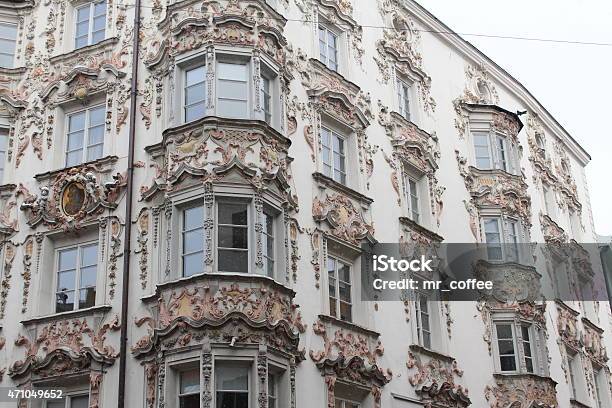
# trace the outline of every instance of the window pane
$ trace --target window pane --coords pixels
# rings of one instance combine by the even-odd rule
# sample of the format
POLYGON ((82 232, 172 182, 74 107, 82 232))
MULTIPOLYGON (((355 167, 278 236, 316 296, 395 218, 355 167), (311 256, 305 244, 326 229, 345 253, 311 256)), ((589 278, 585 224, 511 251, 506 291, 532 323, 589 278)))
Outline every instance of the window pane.
POLYGON ((500 340, 498 341, 499 351, 500 355, 503 355, 514 354, 514 347, 513 340, 500 340))
POLYGON ((218 100, 218 111, 219 115, 223 117, 234 118, 247 118, 247 105, 246 101, 239 101, 223 99, 218 100))
POLYGON ((82 396, 74 396, 70 398, 70 408, 88 408, 89 404, 89 398, 86 394, 82 396))
POLYGON ((77 22, 83 22, 88 20, 89 19, 90 11, 90 7, 91 6, 87 5, 77 9, 77 22))
POLYGON ((239 251, 223 249, 219 249, 219 271, 224 272, 233 272, 248 273, 248 251, 239 251))
POLYGON ((351 289, 350 285, 342 282, 339 282, 339 295, 341 300, 343 301, 350 302, 351 300, 351 289))
POLYGON ((95 306, 95 297, 96 291, 95 287, 91 287, 89 288, 80 290, 79 307, 79 309, 95 306))
POLYGON ((348 321, 352 321, 351 305, 343 302, 340 302, 340 319, 343 320, 348 321))
POLYGON ((248 249, 248 229, 244 227, 218 226, 218 243, 219 247, 226 248, 233 248, 248 249))
POLYGON ((183 234, 183 253, 186 254, 202 251, 204 247, 204 236, 203 229, 198 229, 196 230, 190 231, 183 234))
POLYGON ((516 369, 516 364, 514 356, 504 356, 500 357, 500 366, 502 371, 515 371, 516 369))
POLYGON ((203 102, 196 105, 193 105, 186 108, 185 113, 185 121, 188 122, 201 118, 205 116, 205 105, 203 102))
POLYGON ((246 81, 247 77, 247 64, 228 63, 220 62, 218 64, 218 74, 220 79, 226 79, 240 81, 246 81))
POLYGON ((87 161, 92 161, 101 158, 103 155, 103 146, 101 145, 96 145, 98 146, 94 146, 87 149, 87 161))
POLYGON ((105 16, 101 16, 95 17, 93 21, 93 27, 92 31, 97 32, 102 32, 103 34, 105 27, 105 16))
POLYGON ((96 285, 96 274, 97 270, 96 266, 92 266, 84 268, 81 269, 80 280, 80 287, 83 288, 96 285))
POLYGON ((181 372, 180 377, 180 393, 182 394, 199 392, 200 384, 199 370, 192 370, 190 371, 181 372))
POLYGON ((58 273, 58 279, 57 290, 61 292, 62 291, 72 290, 75 289, 75 284, 76 270, 71 270, 67 271, 58 273))
POLYGON ((85 128, 86 114, 85 112, 78 112, 80 113, 76 113, 69 116, 69 132, 73 132, 77 130, 81 130, 85 128))
POLYGON ((216 390, 239 391, 248 391, 248 367, 241 367, 221 365, 217 369, 215 373, 216 375, 216 390))
POLYGON ((77 37, 75 40, 75 48, 79 48, 83 47, 87 45, 87 37, 77 37))
POLYGON ((66 404, 65 398, 64 398, 57 400, 57 399, 46 401, 46 408, 65 408, 65 404, 66 404))
POLYGON ((104 106, 100 106, 95 108, 94 108, 89 111, 90 115, 90 127, 92 127, 98 125, 103 125, 105 120, 105 108, 104 106))
POLYGON ((204 101, 205 97, 206 88, 204 82, 192 85, 191 85, 185 89, 185 103, 188 107, 198 102, 204 101))
POLYGON ((512 339, 512 330, 510 325, 508 324, 498 324, 497 326, 496 324, 497 335, 498 339, 512 339))
POLYGON ((218 94, 219 98, 224 99, 246 101, 247 97, 248 89, 246 82, 225 81, 221 80, 223 81, 219 81, 219 85, 218 94))
POLYGON ((179 407, 182 408, 197 408, 201 407, 199 402, 200 398, 199 394, 190 394, 192 395, 181 396, 179 400, 180 400, 179 407))
POLYGON ((67 311, 70 311, 74 310, 74 291, 68 291, 66 292, 61 292, 56 294, 56 312, 59 313, 67 311))
POLYGON ((198 252, 192 254, 183 256, 183 276, 187 277, 196 274, 203 273, 203 252, 198 252))
POLYGON ((190 230, 198 228, 203 227, 204 217, 204 211, 202 205, 197 207, 189 208, 184 210, 183 215, 184 213, 184 230, 190 230))
POLYGON ((17 26, 16 24, 6 23, 0 23, 0 38, 15 41, 17 36, 17 26))
POLYGON ((104 141, 104 127, 102 126, 97 126, 89 129, 88 142, 89 146, 98 144, 102 144, 104 141))
POLYGON ((59 252, 59 270, 63 271, 64 270, 72 269, 76 269, 77 249, 72 247, 71 249, 63 250, 59 252))
POLYGON ((201 66, 185 71, 185 82, 186 88, 197 83, 205 82, 205 66, 201 66))
POLYGON ((219 224, 242 225, 247 225, 247 203, 219 203, 219 224))

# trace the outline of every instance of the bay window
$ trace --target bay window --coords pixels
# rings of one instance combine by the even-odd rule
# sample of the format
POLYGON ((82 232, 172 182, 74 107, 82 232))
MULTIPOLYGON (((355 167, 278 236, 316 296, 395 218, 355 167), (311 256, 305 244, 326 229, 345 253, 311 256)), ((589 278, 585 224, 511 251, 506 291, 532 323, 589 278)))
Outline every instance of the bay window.
POLYGON ((262 106, 264 113, 264 121, 270 125, 272 124, 272 99, 271 80, 266 76, 262 76, 262 106))
POLYGON ((278 385, 277 376, 273 374, 269 373, 268 376, 268 408, 279 408, 278 401, 278 385))
POLYGON ((92 243, 82 244, 57 250, 56 273, 56 313, 81 309, 95 306, 96 290, 98 245, 97 241, 92 243))
POLYGON ((322 157, 323 174, 342 184, 347 184, 346 161, 346 137, 342 135, 338 132, 327 127, 321 127, 322 157))
POLYGON ((275 251, 275 216, 267 207, 263 212, 263 223, 262 240, 263 238, 262 246, 264 261, 264 270, 268 277, 274 277, 275 251))
POLYGON ((236 272, 249 273, 249 230, 250 226, 249 219, 249 206, 247 202, 231 201, 219 201, 217 208, 217 232, 218 270, 221 272, 236 272))
POLYGON ((178 403, 179 408, 199 408, 200 404, 200 382, 199 369, 194 369, 196 370, 182 371, 179 375, 179 382, 178 403))
POLYGON ((17 24, 12 23, 8 22, 0 22, 0 67, 7 68, 13 68, 14 64, 16 44, 17 34, 17 24))
POLYGON ((225 364, 221 363, 216 367, 215 374, 216 408, 249 408, 249 367, 230 364, 225 364))
POLYGON ((338 71, 338 58, 339 34, 324 24, 319 24, 319 60, 331 70, 338 71))
POLYGON ((401 116, 410 121, 411 120, 410 109, 410 100, 411 100, 410 96, 411 88, 406 81, 398 78, 397 83, 398 98, 399 108, 399 112, 401 116))
POLYGON ((485 170, 499 169, 512 174, 517 174, 517 159, 515 153, 515 149, 512 143, 503 135, 493 132, 486 132, 478 131, 472 133, 475 161, 475 165, 478 169, 485 170))
POLYGON ((329 307, 331 316, 347 321, 352 321, 352 285, 351 268, 350 264, 339 259, 333 256, 328 256, 327 260, 329 299, 329 307))
POLYGON ((86 162, 98 159, 103 156, 104 141, 105 105, 90 108, 77 112, 68 115, 65 163, 66 167, 74 166, 86 162))
POLYGON ((105 39, 106 13, 106 1, 93 1, 76 8, 75 13, 75 48, 80 48, 89 45, 95 44, 105 39))
POLYGON ((8 129, 0 127, 0 185, 3 184, 3 179, 5 167, 6 159, 8 144, 8 129))
POLYGON ((187 277, 196 274, 204 272, 204 207, 201 205, 188 208, 183 210, 182 215, 182 232, 181 236, 182 240, 182 276, 187 277))
POLYGON ((217 88, 217 112, 219 116, 231 118, 248 118, 248 66, 246 62, 223 62, 219 61, 217 65, 217 75, 218 79, 217 88))
POLYGON ((518 321, 509 318, 506 320, 496 320, 494 324, 494 329, 496 368, 499 372, 512 373, 526 373, 542 375, 546 374, 540 367, 540 363, 543 359, 541 346, 543 338, 541 331, 534 325, 530 323, 518 321))

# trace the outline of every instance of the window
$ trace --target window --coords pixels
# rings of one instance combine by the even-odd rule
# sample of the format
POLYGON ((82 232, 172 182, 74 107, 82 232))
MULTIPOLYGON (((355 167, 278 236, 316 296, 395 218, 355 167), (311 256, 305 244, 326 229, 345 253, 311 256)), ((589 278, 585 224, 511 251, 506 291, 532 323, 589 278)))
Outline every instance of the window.
POLYGON ((408 211, 410 219, 417 223, 420 221, 419 202, 418 181, 414 178, 408 175, 409 174, 404 174, 404 182, 406 198, 406 202, 408 207, 408 211))
POLYGON ((268 277, 274 277, 274 265, 275 261, 274 256, 275 256, 274 249, 274 216, 268 209, 264 209, 263 214, 262 248, 264 260, 264 270, 268 277))
POLYGON ((71 396, 66 396, 63 398, 46 401, 46 408, 89 408, 89 395, 73 395, 71 396))
POLYGON ((247 109, 248 105, 248 67, 246 62, 218 62, 217 67, 218 84, 217 89, 218 99, 217 112, 219 116, 231 118, 248 118, 249 116, 247 109))
POLYGON ((330 69, 334 71, 338 71, 338 35, 325 26, 320 24, 319 27, 319 47, 320 53, 319 60, 330 69))
POLYGON ((179 379, 179 391, 178 396, 179 404, 179 408, 199 408, 200 404, 200 381, 199 370, 192 370, 180 372, 179 379))
POLYGON ((196 274, 204 272, 204 206, 197 206, 183 210, 182 217, 182 276, 187 277, 196 274))
POLYGON ((519 233, 520 229, 518 221, 511 219, 504 219, 500 217, 484 217, 483 221, 485 237, 485 241, 487 245, 487 255, 489 260, 496 261, 507 261, 518 262, 520 259, 519 244, 519 233))
POLYGON ((489 145, 489 135, 486 133, 474 133, 473 137, 474 141, 475 154, 476 162, 476 167, 480 169, 491 169, 491 155, 489 145))
POLYGON ((334 408, 358 408, 360 407, 359 403, 345 399, 343 399, 336 397, 335 400, 335 404, 334 408))
POLYGON ((272 102, 271 85, 271 81, 267 76, 262 76, 262 105, 264 112, 264 121, 270 125, 272 124, 272 102))
POLYGON ((502 372, 512 372, 517 371, 516 355, 514 337, 515 339, 514 327, 511 323, 505 324, 498 323, 496 326, 497 343, 500 368, 502 372))
POLYGON ((106 1, 94 1, 81 6, 76 9, 75 46, 77 49, 85 46, 95 44, 105 39, 106 11, 106 1))
POLYGON ((499 169, 513 174, 516 173, 514 146, 503 136, 495 133, 483 132, 475 132, 472 134, 475 154, 475 163, 477 168, 483 170, 499 169))
POLYGON ((521 331, 522 337, 524 358, 526 369, 528 373, 534 373, 534 364, 533 357, 531 329, 528 325, 521 325, 521 331))
POLYGON ((351 270, 350 265, 332 256, 328 256, 327 261, 328 274, 329 294, 330 315, 345 321, 352 321, 351 274, 351 270))
POLYGON ((13 68, 14 64, 15 51, 17 34, 17 25, 12 23, 6 22, 0 22, 0 67, 9 68, 13 68))
POLYGON ((571 396, 573 399, 577 399, 577 393, 576 370, 576 363, 577 365, 576 355, 568 354, 567 362, 568 374, 568 379, 570 383, 571 396))
POLYGON ((423 294, 419 293, 417 298, 416 307, 417 321, 417 326, 418 340, 420 345, 428 349, 431 349, 431 328, 430 313, 428 303, 428 298, 423 294))
POLYGON ((219 364, 215 372, 216 394, 216 408, 249 408, 249 376, 248 367, 219 364))
POLYGON ((66 165, 67 167, 76 165, 101 158, 103 154, 104 138, 105 106, 98 106, 68 115, 68 131, 66 145, 66 165))
POLYGON ((3 184, 3 179, 5 167, 6 158, 8 143, 8 129, 0 127, 0 184, 3 184))
MULTIPOLYGON (((581 237, 581 232, 582 232, 580 216, 577 212, 578 211, 570 211, 569 214, 569 223, 572 235, 572 236, 575 240, 579 241, 581 237)), ((0 177, 1 179, 1 174, 0 177)))
POLYGON ((554 207, 555 200, 554 193, 551 188, 551 187, 547 185, 543 185, 543 194, 544 204, 547 215, 548 215, 552 218, 553 218, 556 212, 555 211, 555 205, 554 207))
POLYGON ((218 219, 218 228, 217 232, 218 236, 218 270, 221 272, 238 272, 249 273, 249 248, 248 244, 249 226, 249 218, 248 203, 244 202, 229 201, 219 201, 217 215, 218 219))
POLYGON ((535 137, 537 147, 540 154, 543 158, 546 158, 545 142, 541 134, 536 134, 535 137))
POLYGON ((323 172, 325 175, 342 184, 346 184, 346 154, 345 139, 338 133, 326 127, 321 127, 322 150, 323 172))
POLYGON ((277 377, 272 374, 268 374, 268 408, 279 408, 279 405, 277 404, 278 400, 277 377))
POLYGON ((206 75, 205 66, 198 66, 185 71, 184 96, 184 112, 185 122, 189 122, 204 117, 206 112, 205 100, 206 90, 206 75))
POLYGON ((399 112, 406 120, 411 120, 410 113, 410 86, 404 81, 398 78, 397 84, 398 92, 399 112))
POLYGON ((85 244, 59 250, 57 253, 57 275, 56 308, 57 313, 75 310, 95 306, 97 265, 98 246, 97 242, 95 243, 85 244))

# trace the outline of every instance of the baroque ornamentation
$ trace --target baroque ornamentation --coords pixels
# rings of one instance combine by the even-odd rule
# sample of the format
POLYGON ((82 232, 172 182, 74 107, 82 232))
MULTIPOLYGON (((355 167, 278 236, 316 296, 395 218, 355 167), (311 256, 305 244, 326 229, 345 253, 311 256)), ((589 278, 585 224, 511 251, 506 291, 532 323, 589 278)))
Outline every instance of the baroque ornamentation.
POLYGON ((368 223, 361 212, 355 206, 351 200, 341 194, 335 194, 333 195, 327 195, 324 201, 316 197, 313 201, 312 212, 315 220, 320 222, 324 221, 328 223, 331 228, 330 234, 335 237, 355 245, 360 245, 361 241, 365 239, 373 239, 374 229, 373 225, 368 223))
POLYGON ((148 248, 150 221, 150 214, 148 209, 143 209, 136 221, 138 235, 137 236, 137 241, 138 247, 134 252, 135 254, 139 254, 139 264, 140 274, 139 276, 142 290, 146 289, 148 278, 148 272, 149 252, 148 248))
POLYGON ((525 408, 530 408, 535 406, 545 408, 554 408, 558 406, 555 388, 556 382, 547 377, 542 377, 530 374, 505 376, 501 375, 494 375, 495 381, 495 385, 491 386, 487 385, 485 389, 485 398, 489 403, 491 408, 504 408, 508 407, 525 408))

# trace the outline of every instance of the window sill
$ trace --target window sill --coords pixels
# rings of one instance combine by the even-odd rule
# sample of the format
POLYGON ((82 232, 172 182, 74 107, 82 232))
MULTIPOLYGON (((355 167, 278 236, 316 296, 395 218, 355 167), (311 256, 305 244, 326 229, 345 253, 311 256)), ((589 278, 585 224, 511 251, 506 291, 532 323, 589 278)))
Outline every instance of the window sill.
POLYGON ((61 53, 50 58, 49 61, 52 65, 58 63, 64 62, 71 59, 76 57, 84 53, 94 53, 97 51, 105 51, 110 50, 116 46, 119 42, 119 37, 111 37, 103 40, 95 44, 89 45, 66 52, 61 53))
POLYGON ((0 67, 0 74, 3 74, 9 76, 20 75, 26 72, 27 70, 28 69, 24 66, 19 66, 15 67, 10 67, 12 68, 6 67, 0 67))
MULTIPOLYGON (((491 169, 481 169, 477 167, 473 166, 469 166, 469 170, 477 176, 486 175, 496 175, 514 178, 518 180, 523 180, 523 174, 514 174, 502 169, 493 168, 491 169)), ((526 189, 526 184, 525 187, 526 189)))
POLYGON ((266 276, 252 273, 235 273, 214 272, 210 273, 203 273, 194 275, 187 277, 182 277, 156 284, 155 293, 141 297, 141 301, 147 301, 159 299, 161 292, 188 285, 203 282, 217 281, 234 282, 256 282, 267 283, 274 287, 280 291, 294 298, 295 294, 293 290, 274 279, 266 276))
POLYGON ((103 305, 98 305, 87 308, 71 311, 51 314, 32 318, 20 321, 25 327, 29 326, 48 323, 60 320, 66 320, 88 316, 101 315, 106 313, 112 309, 111 305, 105 304, 103 305))
POLYGON ((380 333, 366 327, 357 324, 352 322, 345 321, 329 315, 323 314, 319 314, 318 317, 321 321, 332 324, 351 331, 358 332, 365 335, 376 338, 380 338, 380 333))
POLYGON ((43 173, 36 174, 34 177, 38 182, 43 181, 52 178, 61 173, 70 170, 70 169, 88 166, 92 166, 96 168, 99 173, 104 173, 112 167, 118 160, 118 156, 110 155, 92 161, 84 162, 80 164, 72 166, 66 167, 43 173))
POLYGON ((511 372, 501 372, 497 371, 493 373, 494 377, 499 377, 509 379, 513 379, 530 378, 536 381, 543 381, 552 383, 555 385, 558 383, 550 377, 537 374, 533 373, 511 372))
POLYGON ((329 177, 319 172, 312 173, 313 178, 321 188, 330 188, 338 192, 340 192, 357 201, 362 204, 371 205, 374 201, 372 198, 368 197, 353 189, 336 181, 329 177))
POLYGON ((420 345, 416 344, 412 344, 408 346, 410 350, 419 354, 422 354, 438 360, 447 361, 445 362, 451 363, 456 360, 456 359, 448 355, 420 345))
POLYGON ((430 230, 426 228, 420 224, 407 217, 399 217, 400 223, 419 233, 432 240, 432 241, 441 242, 445 239, 443 237, 430 230))

